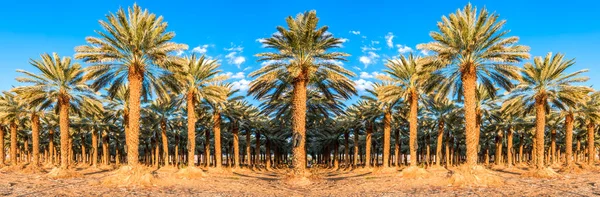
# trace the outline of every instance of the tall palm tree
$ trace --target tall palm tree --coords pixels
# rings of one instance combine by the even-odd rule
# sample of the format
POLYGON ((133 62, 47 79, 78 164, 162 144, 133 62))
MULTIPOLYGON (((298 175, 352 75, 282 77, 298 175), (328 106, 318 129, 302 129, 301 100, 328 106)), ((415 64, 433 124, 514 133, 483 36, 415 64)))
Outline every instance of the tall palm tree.
POLYGON ((376 97, 374 98, 365 95, 361 96, 362 99, 371 101, 372 102, 377 102, 380 108, 383 113, 383 155, 383 167, 385 168, 389 167, 389 161, 391 137, 392 119, 392 111, 395 105, 400 101, 400 97, 392 99, 386 99, 385 102, 379 98, 386 93, 382 91, 385 86, 389 86, 390 84, 377 83, 373 85, 373 90, 366 90, 372 95, 376 97))
POLYGON ((164 165, 167 166, 169 165, 169 147, 168 143, 167 130, 168 124, 171 118, 170 117, 176 113, 176 111, 181 110, 177 106, 177 102, 173 99, 164 98, 162 99, 158 99, 152 102, 148 108, 149 115, 153 117, 153 119, 158 120, 158 122, 150 124, 156 124, 160 128, 161 132, 162 145, 163 153, 162 157, 165 162, 164 165))
POLYGON ((524 114, 535 110, 536 116, 536 127, 535 131, 536 149, 536 168, 540 169, 544 167, 544 135, 546 123, 546 114, 550 107, 549 103, 562 110, 565 109, 565 104, 574 105, 585 98, 585 94, 582 95, 581 92, 589 91, 589 87, 572 85, 574 83, 587 81, 589 79, 578 75, 588 70, 580 70, 566 75, 565 70, 569 68, 575 64, 574 59, 568 60, 564 60, 564 55, 559 53, 555 55, 549 53, 544 57, 535 57, 533 63, 526 63, 522 71, 522 76, 519 81, 520 82, 512 92, 514 93, 508 99, 507 106, 520 106, 512 108, 521 110, 524 114))
MULTIPOLYGON (((226 92, 216 84, 228 78, 224 75, 220 75, 219 65, 216 60, 210 60, 203 55, 198 58, 194 53, 193 55, 186 57, 180 66, 179 70, 175 74, 181 89, 181 95, 185 96, 181 100, 181 102, 185 100, 187 108, 187 116, 188 152, 188 158, 194 158, 195 152, 195 136, 197 118, 196 117, 196 104, 204 100, 211 102, 223 102, 226 98, 226 92)), ((188 166, 194 166, 194 159, 188 159, 188 166)))
POLYGON ((484 8, 478 13, 476 8, 469 4, 448 17, 443 16, 442 21, 438 23, 439 32, 431 32, 430 35, 435 41, 418 45, 417 48, 434 52, 434 57, 439 60, 440 73, 444 74, 447 78, 442 82, 447 85, 441 92, 452 90, 464 94, 464 103, 466 127, 467 158, 465 162, 469 165, 477 165, 477 146, 478 142, 476 126, 476 86, 478 80, 489 89, 494 89, 494 82, 506 89, 513 87, 509 79, 517 77, 517 70, 512 64, 529 58, 528 47, 517 44, 519 37, 504 37, 509 31, 501 29, 507 21, 498 19, 498 14, 490 13, 484 8))
POLYGON ((94 64, 88 68, 87 77, 95 79, 92 87, 97 90, 110 84, 109 92, 113 92, 117 89, 127 80, 129 91, 129 107, 128 126, 126 130, 127 160, 129 165, 136 165, 138 161, 139 132, 140 128, 140 103, 144 87, 147 92, 155 92, 160 95, 166 95, 167 91, 160 84, 170 82, 160 77, 162 69, 167 68, 173 58, 169 54, 177 51, 187 49, 187 45, 171 42, 176 33, 166 31, 167 25, 162 16, 157 16, 135 4, 126 11, 122 8, 116 13, 107 14, 107 21, 99 21, 103 31, 97 31, 100 37, 87 37, 86 40, 89 45, 80 46, 75 48, 75 58, 94 64))
MULTIPOLYGON (((344 60, 348 54, 340 52, 327 52, 331 49, 340 47, 343 41, 327 32, 328 26, 317 27, 319 20, 316 15, 316 11, 310 11, 302 14, 298 14, 296 18, 289 16, 286 20, 289 29, 279 26, 276 33, 272 37, 264 39, 261 43, 268 48, 276 49, 276 52, 268 52, 257 54, 259 61, 269 61, 273 62, 250 74, 251 77, 257 77, 252 83, 250 93, 258 97, 263 96, 265 92, 257 91, 257 86, 280 89, 289 88, 288 84, 292 84, 292 106, 293 156, 292 163, 295 174, 304 174, 306 167, 306 150, 305 146, 306 136, 307 87, 312 79, 313 80, 320 75, 324 81, 330 82, 329 86, 316 88, 327 89, 337 86, 336 90, 345 89, 341 93, 347 97, 356 92, 347 78, 355 74, 332 61, 344 60), (277 83, 282 75, 285 83, 277 83), (276 84, 285 84, 277 88, 276 84)), ((332 91, 323 91, 328 98, 332 98, 332 94, 326 94, 332 91)))
POLYGON ((102 105, 95 99, 93 91, 86 84, 83 76, 84 72, 81 66, 77 63, 72 63, 70 57, 60 57, 56 52, 52 55, 46 54, 41 55, 41 60, 31 60, 31 64, 41 73, 37 74, 19 69, 18 72, 23 73, 25 77, 18 77, 16 81, 29 84, 28 86, 19 86, 14 89, 18 92, 28 92, 27 101, 30 105, 39 106, 43 109, 54 105, 59 114, 59 118, 61 149, 61 169, 66 169, 68 166, 68 158, 69 124, 69 111, 77 112, 83 108, 93 108, 102 105))
POLYGON ((432 67, 426 67, 429 63, 429 59, 417 57, 411 53, 408 57, 401 55, 397 60, 391 60, 385 65, 386 67, 385 73, 389 74, 389 77, 385 76, 379 77, 384 81, 391 83, 390 85, 383 86, 377 90, 379 99, 384 102, 395 101, 402 99, 408 102, 410 107, 409 114, 409 128, 410 142, 409 142, 411 161, 411 166, 416 166, 417 162, 411 158, 416 158, 417 150, 418 105, 420 95, 427 93, 432 83, 433 82, 437 81, 438 75, 432 75, 432 67))
MULTIPOLYGON (((10 162, 13 166, 17 165, 17 139, 18 125, 21 118, 24 114, 24 102, 20 102, 17 97, 17 95, 12 92, 7 92, 5 91, 0 98, 0 119, 3 123, 8 125, 10 130, 10 162)), ((4 155, 1 156, 4 157, 4 155)))
POLYGON ((437 119, 437 125, 438 129, 437 134, 436 154, 436 158, 435 166, 441 166, 443 136, 445 129, 446 124, 452 121, 452 118, 456 116, 455 114, 461 112, 457 108, 455 104, 450 100, 445 97, 441 97, 437 98, 433 95, 429 94, 424 102, 427 109, 425 112, 427 116, 437 119))

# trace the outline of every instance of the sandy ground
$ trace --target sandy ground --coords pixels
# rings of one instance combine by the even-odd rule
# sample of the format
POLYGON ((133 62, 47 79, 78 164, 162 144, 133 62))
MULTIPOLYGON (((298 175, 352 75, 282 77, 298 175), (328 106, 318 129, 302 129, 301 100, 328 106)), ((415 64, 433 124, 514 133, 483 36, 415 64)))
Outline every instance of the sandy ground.
POLYGON ((521 175, 528 169, 524 168, 507 168, 495 167, 493 172, 504 179, 505 183, 501 185, 484 187, 480 186, 469 186, 457 187, 448 185, 448 177, 453 173, 445 170, 428 170, 430 174, 427 178, 404 178, 398 169, 383 171, 376 169, 337 170, 329 169, 312 170, 310 185, 303 186, 291 185, 282 170, 226 170, 221 172, 207 171, 205 175, 199 178, 183 178, 175 176, 176 169, 168 169, 154 170, 155 180, 152 186, 135 186, 123 187, 107 186, 102 184, 102 180, 112 175, 112 171, 89 168, 78 168, 77 171, 84 175, 78 178, 56 179, 49 178, 42 173, 34 174, 29 174, 18 171, 10 172, 0 172, 0 196, 487 196, 600 196, 600 176, 598 172, 585 171, 574 174, 564 174, 558 178, 549 179, 533 178, 521 175))

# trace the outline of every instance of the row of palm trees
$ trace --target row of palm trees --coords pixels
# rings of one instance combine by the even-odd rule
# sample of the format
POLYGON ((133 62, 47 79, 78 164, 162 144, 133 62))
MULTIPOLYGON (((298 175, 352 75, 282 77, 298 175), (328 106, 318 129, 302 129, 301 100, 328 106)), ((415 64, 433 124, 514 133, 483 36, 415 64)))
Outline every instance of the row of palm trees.
POLYGON ((94 165, 125 162, 132 167, 142 162, 148 165, 164 166, 186 164, 191 168, 199 162, 197 140, 203 139, 202 163, 219 168, 225 163, 237 168, 243 163, 249 166, 291 167, 296 175, 305 175, 308 164, 339 166, 342 157, 346 166, 389 166, 402 164, 453 165, 464 163, 470 166, 489 161, 489 149, 495 154, 493 162, 511 164, 530 160, 540 169, 549 164, 548 159, 559 161, 557 151, 564 149, 566 164, 571 165, 580 155, 573 155, 573 133, 577 134, 577 146, 579 150, 583 126, 587 132, 587 161, 592 165, 595 157, 595 126, 598 122, 599 94, 589 87, 576 85, 588 79, 579 75, 586 70, 569 73, 565 71, 576 63, 559 54, 536 57, 521 68, 516 65, 530 58, 529 48, 518 44, 518 37, 507 37, 508 31, 502 29, 505 22, 485 9, 479 11, 469 4, 438 22, 438 30, 431 33, 432 42, 418 45, 419 49, 433 52, 431 56, 402 55, 387 62, 378 83, 356 103, 348 107, 343 103, 358 94, 350 78, 356 75, 336 62, 346 60, 348 54, 337 51, 343 41, 329 33, 327 25, 319 27, 315 10, 286 18, 287 27, 277 27, 277 33, 260 42, 272 51, 256 54, 266 65, 250 74, 254 78, 247 93, 262 103, 253 107, 229 84, 217 61, 193 54, 185 57, 176 56, 175 52, 187 49, 187 45, 171 42, 176 34, 168 31, 162 16, 157 16, 135 5, 108 15, 96 37, 86 37, 87 45, 75 47, 75 58, 89 65, 84 68, 69 57, 61 57, 57 54, 43 54, 40 59, 30 60, 37 72, 18 70, 23 76, 16 79, 23 84, 3 93, 0 99, 0 156, 0 165, 4 165, 4 131, 10 130, 10 165, 17 165, 19 157, 35 166, 40 166, 40 157, 51 164, 60 157, 60 169, 67 169, 75 163, 74 159, 94 165), (557 133, 564 130, 564 145, 557 147, 557 133), (60 135, 60 149, 55 150, 56 132, 60 135), (518 134, 519 152, 514 146, 514 134, 518 134), (551 141, 546 152, 546 132, 550 133, 551 141), (430 154, 430 147, 435 147, 435 156, 430 154), (245 135, 245 140, 238 139, 241 132, 245 135), (409 148, 400 147, 406 140, 409 148), (29 139, 33 148, 29 156, 29 139), (92 150, 86 152, 89 143, 92 150))

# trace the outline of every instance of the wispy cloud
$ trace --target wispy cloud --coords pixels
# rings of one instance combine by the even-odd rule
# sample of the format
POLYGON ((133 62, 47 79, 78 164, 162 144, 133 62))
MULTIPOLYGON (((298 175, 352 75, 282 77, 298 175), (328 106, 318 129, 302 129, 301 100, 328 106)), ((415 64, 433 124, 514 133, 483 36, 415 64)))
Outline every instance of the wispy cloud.
POLYGON ((201 45, 193 48, 192 51, 193 52, 201 54, 205 54, 207 51, 209 46, 210 46, 212 45, 205 44, 203 45, 201 45))
POLYGON ((359 31, 351 31, 349 32, 355 35, 360 35, 361 32, 359 31))
POLYGON ((370 65, 376 63, 378 59, 380 56, 376 53, 372 51, 368 51, 366 55, 361 56, 359 59, 360 62, 364 64, 364 68, 366 68, 370 65))
POLYGON ((228 63, 236 65, 238 69, 240 69, 240 65, 244 63, 246 60, 246 58, 240 54, 242 53, 244 48, 241 46, 234 45, 233 43, 232 43, 230 48, 224 48, 224 50, 229 51, 231 51, 224 57, 226 58, 228 63))
POLYGON ((245 73, 243 72, 231 73, 233 72, 227 72, 220 75, 224 75, 227 76, 231 79, 244 79, 245 77, 245 73))
POLYGON ((233 82, 232 84, 232 88, 235 89, 242 91, 247 91, 249 88, 250 81, 245 79, 241 79, 241 80, 233 82))
POLYGON ((380 76, 385 76, 388 74, 377 72, 376 71, 371 73, 365 72, 360 72, 359 78, 360 77, 362 79, 367 79, 378 78, 380 76))
POLYGON ((386 43, 389 48, 393 48, 394 46, 393 42, 393 38, 395 37, 392 32, 388 32, 388 33, 385 37, 386 43))
POLYGON ((368 89, 373 89, 373 87, 374 83, 370 81, 362 79, 352 81, 355 83, 355 88, 359 91, 364 91, 368 89))
POLYGON ((405 45, 397 44, 396 47, 398 49, 398 53, 403 54, 403 53, 412 52, 413 50, 413 49, 405 45))

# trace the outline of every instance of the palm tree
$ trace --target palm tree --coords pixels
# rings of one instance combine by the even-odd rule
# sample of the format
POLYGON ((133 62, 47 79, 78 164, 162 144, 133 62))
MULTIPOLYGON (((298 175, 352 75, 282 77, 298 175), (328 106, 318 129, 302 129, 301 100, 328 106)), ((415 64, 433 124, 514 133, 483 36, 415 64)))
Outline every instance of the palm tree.
POLYGON ((70 57, 60 57, 55 52, 53 55, 45 54, 41 56, 42 60, 31 60, 32 65, 42 73, 36 74, 22 70, 17 71, 26 75, 23 77, 18 77, 17 81, 32 85, 16 87, 14 91, 21 92, 28 92, 28 97, 27 101, 32 105, 40 106, 42 109, 55 104, 59 113, 60 136, 61 142, 61 169, 65 169, 69 166, 67 160, 69 133, 69 111, 77 111, 83 108, 90 108, 97 107, 101 105, 94 97, 92 90, 85 83, 84 76, 84 71, 78 63, 72 63, 70 57))
POLYGON ((596 148, 595 147, 595 138, 596 126, 600 121, 600 92, 594 92, 588 97, 584 103, 582 103, 581 110, 581 115, 585 122, 588 136, 587 140, 588 156, 588 165, 593 165, 596 157, 595 152, 596 148))
MULTIPOLYGON (((162 16, 157 16, 135 4, 128 9, 126 14, 124 8, 114 13, 107 14, 107 21, 99 21, 103 31, 96 31, 101 37, 87 37, 86 40, 89 45, 80 46, 75 48, 75 58, 94 64, 88 68, 87 78, 94 78, 93 88, 97 90, 110 84, 109 92, 113 92, 117 89, 127 80, 129 91, 129 105, 128 128, 126 128, 127 160, 129 165, 136 165, 138 161, 139 132, 140 128, 140 102, 145 88, 147 94, 154 92, 159 95, 167 95, 165 88, 159 85, 170 81, 160 77, 162 69, 167 68, 173 58, 169 54, 177 51, 187 49, 187 45, 170 42, 174 38, 175 33, 166 31, 167 25, 162 16)), ((172 83, 167 86, 175 87, 172 83)))
POLYGON ((549 103, 562 110, 565 109, 565 104, 573 105, 585 98, 580 92, 589 91, 589 87, 571 85, 574 83, 587 81, 587 77, 579 77, 578 75, 588 70, 582 70, 569 74, 563 72, 575 64, 574 60, 563 60, 564 55, 560 54, 553 55, 549 53, 544 57, 535 57, 534 62, 525 64, 522 74, 519 85, 513 90, 513 94, 508 98, 507 105, 519 106, 512 109, 518 109, 525 113, 529 113, 535 109, 536 115, 536 128, 535 132, 536 144, 536 168, 541 169, 544 167, 544 136, 546 121, 546 113, 550 108, 549 103))
MULTIPOLYGON (((33 166, 39 166, 39 156, 40 146, 39 142, 40 138, 39 139, 40 133, 40 114, 44 114, 43 113, 44 108, 49 106, 43 106, 35 105, 35 103, 28 103, 23 110, 27 111, 30 115, 31 127, 31 132, 33 160, 32 162, 33 166)), ((40 93, 39 91, 27 92, 20 91, 16 90, 17 95, 20 99, 25 101, 30 97, 36 97, 40 95, 35 95, 36 93, 40 93)))
MULTIPOLYGON (((10 161, 13 166, 17 165, 17 132, 18 123, 20 119, 24 114, 23 107, 24 109, 24 103, 19 101, 16 95, 12 92, 4 92, 0 98, 0 120, 4 123, 9 125, 10 133, 10 161)), ((1 156, 4 157, 4 155, 1 156)))
POLYGON ((164 166, 169 166, 169 149, 167 133, 167 126, 171 116, 181 109, 177 107, 177 102, 173 99, 163 98, 165 99, 158 99, 152 102, 148 108, 149 115, 153 117, 153 118, 159 122, 151 123, 156 125, 160 128, 161 132, 162 145, 163 151, 163 155, 162 155, 164 162, 165 160, 164 166))
MULTIPOLYGON (((418 105, 419 99, 422 94, 426 93, 433 82, 437 81, 438 75, 432 75, 432 67, 427 67, 428 59, 426 59, 415 56, 411 53, 408 57, 402 55, 396 60, 391 60, 385 65, 387 69, 383 71, 390 75, 388 76, 379 77, 384 81, 392 83, 386 86, 383 86, 377 90, 379 99, 384 102, 395 101, 402 99, 408 102, 410 107, 409 114, 409 130, 410 140, 409 145, 411 158, 416 158, 417 150, 418 105)), ((411 166, 416 166, 417 162, 411 161, 411 166)))
MULTIPOLYGON (((267 48, 274 48, 278 52, 268 52, 257 54, 259 61, 275 61, 250 74, 251 77, 258 77, 252 82, 250 93, 258 97, 262 96, 266 92, 257 91, 258 86, 281 89, 289 88, 287 84, 292 84, 292 106, 293 156, 292 163, 295 174, 304 174, 306 167, 306 151, 305 147, 306 135, 306 117, 307 85, 320 75, 324 81, 330 82, 330 86, 320 87, 326 89, 333 87, 338 90, 344 89, 339 93, 348 97, 356 92, 348 78, 355 74, 334 63, 338 60, 344 60, 348 54, 340 52, 328 52, 328 50, 340 47, 343 41, 327 32, 328 26, 317 28, 319 20, 316 15, 316 10, 298 14, 295 19, 290 16, 286 19, 288 30, 280 26, 276 28, 278 32, 271 37, 260 41, 267 48), (286 85, 279 87, 274 86, 280 80, 279 76, 283 76, 286 85)), ((332 94, 325 94, 329 99, 333 98, 332 94)))
POLYGON ((429 116, 436 119, 438 128, 437 134, 436 155, 436 160, 435 165, 440 167, 442 156, 443 136, 445 128, 446 122, 451 122, 452 118, 456 116, 455 114, 459 112, 456 107, 454 103, 450 100, 444 97, 437 98, 433 95, 428 95, 424 103, 427 109, 425 113, 429 116))
MULTIPOLYGON (((216 84, 226 79, 226 75, 218 75, 222 71, 218 70, 219 65, 216 60, 210 60, 203 55, 198 58, 194 53, 193 55, 186 57, 184 62, 180 66, 179 70, 174 74, 182 90, 181 94, 186 98, 181 99, 181 101, 185 100, 187 107, 187 116, 188 152, 188 158, 194 158, 195 152, 195 138, 196 124, 197 120, 195 111, 197 103, 204 100, 212 102, 221 102, 226 99, 225 92, 223 89, 216 84)), ((194 159, 188 159, 188 166, 194 166, 194 159)))
POLYGON ((443 16, 442 21, 438 23, 439 32, 431 32, 430 35, 435 41, 418 45, 418 49, 431 51, 435 53, 434 58, 438 59, 441 74, 445 74, 446 78, 442 83, 446 85, 441 92, 452 90, 464 94, 464 103, 466 127, 467 158, 465 162, 469 165, 477 165, 477 146, 478 142, 476 126, 476 86, 478 80, 489 89, 494 89, 493 81, 508 90, 513 86, 509 79, 517 77, 516 69, 512 64, 529 58, 529 47, 517 45, 519 37, 503 37, 510 31, 502 30, 505 20, 498 21, 498 14, 490 13, 484 8, 478 13, 476 8, 469 4, 449 17, 443 16))

